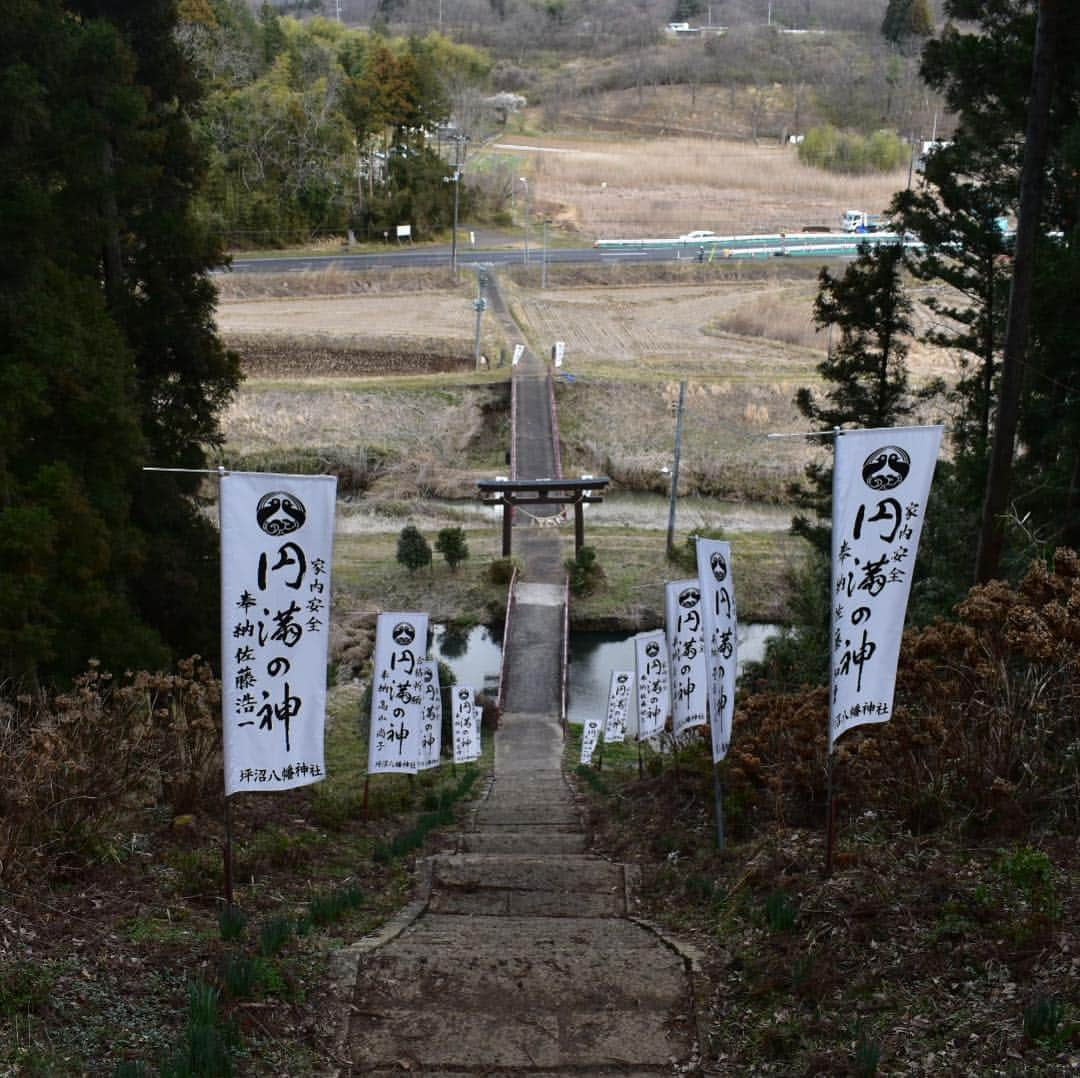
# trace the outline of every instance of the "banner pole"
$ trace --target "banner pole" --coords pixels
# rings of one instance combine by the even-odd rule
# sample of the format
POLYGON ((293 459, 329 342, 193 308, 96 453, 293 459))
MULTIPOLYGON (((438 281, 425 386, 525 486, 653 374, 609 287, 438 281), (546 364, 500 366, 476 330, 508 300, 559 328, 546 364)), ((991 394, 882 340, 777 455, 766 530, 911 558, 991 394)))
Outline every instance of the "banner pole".
POLYGON ((643 764, 643 757, 641 741, 639 737, 637 744, 638 774, 639 779, 643 778, 644 773, 643 764))
POLYGON ((367 822, 369 817, 368 809, 369 803, 370 773, 365 778, 362 805, 362 812, 364 821, 367 822))
POLYGON ((836 818, 834 792, 834 777, 833 773, 834 757, 830 750, 827 759, 827 790, 826 813, 827 818, 826 847, 824 874, 825 878, 831 878, 833 871, 836 830, 836 818))
POLYGON ((824 874, 826 878, 832 877, 836 827, 833 782, 833 716, 835 675, 832 654, 832 642, 836 629, 836 616, 833 598, 836 570, 836 517, 839 489, 837 459, 841 427, 835 426, 832 431, 833 467, 831 488, 830 577, 830 590, 829 595, 830 607, 829 668, 830 701, 827 722, 827 788, 826 811, 826 852, 824 874))
POLYGON ((231 912, 234 902, 232 822, 231 817, 230 799, 227 794, 224 799, 224 836, 223 859, 224 881, 224 894, 227 910, 231 912))
POLYGON ((722 784, 719 775, 719 765, 713 764, 713 771, 715 813, 716 823, 717 849, 724 850, 724 829, 723 796, 722 784))
MULTIPOLYGON (((224 831, 223 860, 223 880, 226 909, 231 913, 234 904, 233 857, 232 824, 230 798, 225 781, 227 776, 223 775, 223 782, 226 786, 223 801, 223 821, 224 831)), ((221 652, 219 656, 219 669, 224 670, 225 659, 224 646, 224 617, 225 573, 223 561, 219 554, 220 589, 222 597, 219 612, 219 639, 221 643, 221 652)), ((222 480, 228 473, 222 465, 212 472, 217 476, 217 507, 219 544, 222 534, 222 480)), ((224 742, 224 690, 222 696, 222 737, 224 742)), ((145 470, 166 470, 146 468, 145 470)))

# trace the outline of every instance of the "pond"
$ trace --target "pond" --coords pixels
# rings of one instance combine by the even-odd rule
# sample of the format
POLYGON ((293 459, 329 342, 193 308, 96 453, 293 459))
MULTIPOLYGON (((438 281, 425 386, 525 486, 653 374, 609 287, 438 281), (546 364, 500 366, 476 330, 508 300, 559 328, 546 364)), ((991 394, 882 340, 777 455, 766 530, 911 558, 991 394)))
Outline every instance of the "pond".
MULTIPOLYGON (((571 632, 568 680, 568 721, 582 723, 590 714, 603 714, 606 709, 610 674, 613 669, 634 670, 633 633, 571 632)), ((451 632, 445 624, 435 624, 433 628, 432 656, 447 663, 459 682, 470 684, 477 690, 486 689, 493 694, 497 692, 502 648, 502 626, 478 626, 461 633, 451 632)), ((759 622, 739 625, 739 665, 762 658, 766 640, 779 631, 779 626, 759 622)))

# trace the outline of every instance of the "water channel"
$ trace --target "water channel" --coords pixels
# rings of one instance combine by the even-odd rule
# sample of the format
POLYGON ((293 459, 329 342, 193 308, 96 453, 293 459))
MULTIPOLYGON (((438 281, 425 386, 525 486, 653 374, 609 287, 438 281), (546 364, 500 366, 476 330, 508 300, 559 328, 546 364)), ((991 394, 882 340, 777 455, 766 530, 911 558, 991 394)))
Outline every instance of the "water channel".
MULTIPOLYGON (((571 633, 567 709, 569 722, 583 723, 587 716, 605 713, 611 670, 634 670, 633 634, 578 631, 571 633)), ((433 628, 432 656, 444 662, 453 670, 458 682, 468 684, 477 690, 486 689, 494 695, 497 690, 502 648, 502 627, 477 626, 463 633, 451 632, 445 624, 435 624, 433 628)), ((780 629, 777 625, 751 623, 739 625, 739 665, 761 658, 766 640, 780 629)))
MULTIPOLYGON (((743 502, 693 495, 678 498, 676 504, 677 529, 683 534, 696 529, 722 529, 728 533, 788 531, 793 513, 790 507, 754 502, 743 502)), ((668 495, 644 492, 617 491, 607 493, 602 503, 586 506, 586 521, 593 526, 666 530, 670 506, 668 495)), ((445 519, 467 529, 497 527, 501 521, 501 510, 485 506, 477 500, 449 500, 432 498, 411 505, 429 528, 445 519)), ((411 503, 395 502, 392 516, 380 511, 378 504, 360 497, 339 507, 337 530, 345 535, 399 530, 411 515, 409 511, 411 503)))

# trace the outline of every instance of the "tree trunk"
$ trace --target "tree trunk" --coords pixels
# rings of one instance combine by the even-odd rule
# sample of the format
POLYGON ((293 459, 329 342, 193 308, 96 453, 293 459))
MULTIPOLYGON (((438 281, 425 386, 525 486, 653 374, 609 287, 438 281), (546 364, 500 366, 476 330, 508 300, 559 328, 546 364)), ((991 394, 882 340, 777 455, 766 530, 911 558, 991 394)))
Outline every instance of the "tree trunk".
POLYGON ((1049 117, 1061 0, 1041 0, 1037 27, 1020 194, 1013 282, 1010 296, 1002 361, 1002 378, 984 498, 976 564, 976 582, 984 582, 998 575, 1003 543, 1003 516, 1007 505, 1022 382, 1022 367, 1027 343, 1034 263, 1034 251, 1044 183, 1043 173, 1047 152, 1049 117))

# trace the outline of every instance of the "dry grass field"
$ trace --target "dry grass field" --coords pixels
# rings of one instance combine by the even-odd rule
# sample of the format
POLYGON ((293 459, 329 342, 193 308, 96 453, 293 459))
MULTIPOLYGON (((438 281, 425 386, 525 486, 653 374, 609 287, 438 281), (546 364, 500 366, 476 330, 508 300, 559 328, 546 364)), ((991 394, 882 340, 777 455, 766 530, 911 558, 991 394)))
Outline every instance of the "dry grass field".
MULTIPOLYGON (((525 176, 536 216, 549 215, 556 225, 588 238, 672 237, 697 229, 710 229, 720 234, 797 231, 808 225, 838 226, 841 213, 849 207, 881 213, 895 191, 906 186, 907 171, 861 177, 841 176, 801 165, 794 146, 701 138, 545 137, 511 135, 485 151, 496 159, 512 158, 515 176, 525 176)), ((518 186, 519 213, 524 187, 518 186)))

